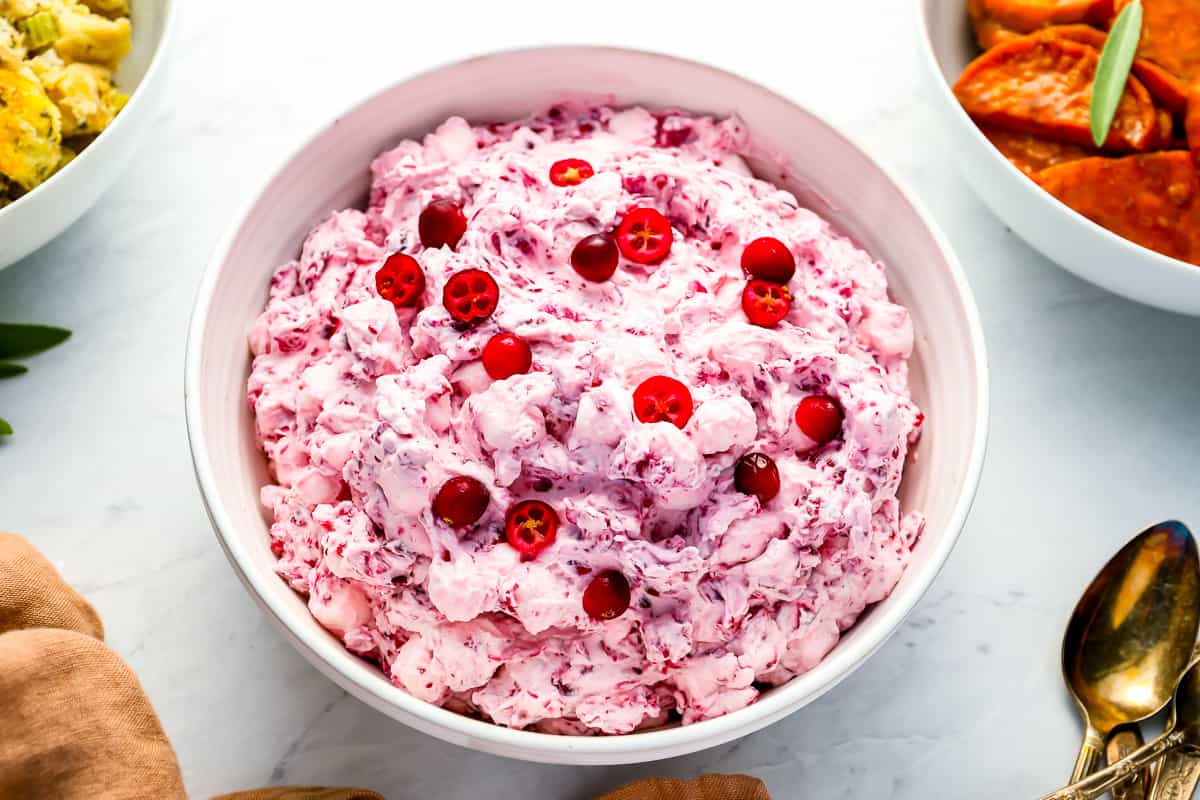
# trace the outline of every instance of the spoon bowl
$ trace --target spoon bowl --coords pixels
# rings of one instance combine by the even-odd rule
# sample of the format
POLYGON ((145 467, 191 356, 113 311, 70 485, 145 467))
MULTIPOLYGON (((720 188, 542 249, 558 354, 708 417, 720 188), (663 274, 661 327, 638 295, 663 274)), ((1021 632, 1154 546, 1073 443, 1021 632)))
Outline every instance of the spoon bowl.
MULTIPOLYGON (((1200 622, 1200 562, 1195 541, 1186 526, 1174 520, 1151 526, 1125 545, 1102 569, 1082 595, 1072 615, 1064 637, 1062 658, 1064 678, 1084 718, 1086 733, 1072 777, 1073 783, 1101 768, 1106 737, 1115 728, 1149 719, 1167 705, 1190 658, 1200 622)), ((1200 726, 1200 692, 1196 693, 1196 722, 1200 726)))

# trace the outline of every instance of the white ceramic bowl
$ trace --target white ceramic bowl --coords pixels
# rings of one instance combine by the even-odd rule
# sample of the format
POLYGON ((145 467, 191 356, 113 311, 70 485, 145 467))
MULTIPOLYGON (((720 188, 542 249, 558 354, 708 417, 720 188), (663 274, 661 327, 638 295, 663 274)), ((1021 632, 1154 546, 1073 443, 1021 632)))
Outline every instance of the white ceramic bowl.
POLYGON ((117 86, 131 96, 129 102, 109 127, 74 160, 44 183, 0 211, 0 269, 7 267, 42 246, 61 233, 92 207, 128 164, 151 126, 165 90, 164 62, 174 25, 174 0, 131 0, 132 48, 116 75, 117 86))
POLYGON ((700 750, 755 731, 809 703, 846 677, 884 642, 923 595, 947 557, 963 525, 977 485, 984 452, 987 411, 987 384, 984 346, 973 300, 960 268, 940 232, 909 195, 856 146, 816 116, 753 83, 706 66, 650 53, 598 48, 556 48, 500 53, 445 66, 401 83, 349 110, 291 157, 248 206, 211 261, 201 287, 191 326, 186 373, 186 413, 196 472, 217 536, 243 582, 296 647, 319 669, 365 703, 428 734, 472 748, 506 756, 554 763, 607 764, 648 761, 700 750), (911 309, 918 338, 912 373, 913 389, 930 422, 903 483, 903 502, 928 514, 928 527, 899 586, 890 597, 866 614, 818 667, 733 714, 696 724, 614 737, 576 738, 512 730, 458 715, 416 699, 391 684, 375 666, 351 655, 312 618, 304 602, 276 576, 257 489, 268 480, 244 397, 250 360, 245 333, 264 305, 273 268, 296 256, 308 230, 331 211, 364 202, 371 158, 403 138, 422 136, 452 113, 481 121, 510 120, 582 91, 612 96, 616 103, 740 114, 762 144, 785 160, 749 161, 760 173, 794 190, 801 199, 889 264, 893 295, 911 309))
POLYGON ((1038 251, 1079 277, 1125 297, 1160 308, 1200 316, 1200 268, 1141 247, 1101 227, 1044 192, 991 145, 960 106, 950 89, 964 68, 979 52, 971 33, 965 0, 913 0, 918 17, 923 61, 934 87, 938 112, 962 174, 985 204, 1008 226, 1038 251))

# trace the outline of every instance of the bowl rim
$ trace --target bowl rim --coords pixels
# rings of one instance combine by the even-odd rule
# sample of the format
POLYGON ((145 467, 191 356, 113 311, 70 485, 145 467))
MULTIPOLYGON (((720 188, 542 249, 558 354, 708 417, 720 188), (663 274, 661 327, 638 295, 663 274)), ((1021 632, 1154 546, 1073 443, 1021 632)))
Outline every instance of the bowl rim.
POLYGON ((782 94, 737 73, 697 61, 651 50, 599 45, 552 45, 507 48, 445 61, 404 76, 352 102, 320 124, 285 154, 240 206, 209 260, 198 289, 186 345, 184 392, 185 418, 195 474, 214 532, 239 578, 260 606, 313 666, 366 702, 396 719, 390 708, 454 735, 456 741, 487 742, 531 760, 590 763, 642 762, 705 749, 766 726, 820 697, 855 671, 893 635, 939 575, 962 532, 979 486, 985 456, 989 419, 989 369, 980 316, 966 276, 946 236, 914 194, 858 142, 822 116, 782 94), (737 711, 691 724, 610 736, 576 737, 514 729, 459 714, 416 698, 381 677, 364 682, 346 666, 358 658, 327 636, 293 627, 277 593, 279 576, 256 569, 246 549, 239 542, 219 491, 204 432, 201 403, 201 356, 210 322, 212 298, 230 251, 246 219, 268 189, 291 163, 342 118, 376 101, 403 84, 464 63, 508 58, 526 53, 557 51, 574 59, 600 53, 676 63, 742 83, 748 89, 805 111, 872 164, 913 210, 943 256, 969 335, 969 351, 974 362, 976 402, 964 479, 937 549, 930 553, 924 569, 901 594, 894 592, 872 608, 872 616, 880 616, 877 635, 830 652, 817 666, 737 711))
MULTIPOLYGON (((1165 255, 1120 236, 1088 218, 1035 184, 991 144, 954 96, 951 85, 945 77, 933 45, 925 0, 912 0, 915 6, 921 43, 920 50, 927 68, 934 77, 939 97, 952 108, 952 112, 978 145, 983 145, 989 154, 988 158, 999 163, 1013 175, 1020 177, 1029 190, 1028 195, 1045 198, 1047 206, 1075 224, 1079 230, 1094 235, 1122 251, 1113 256, 1142 259, 1163 268, 1189 275, 1185 280, 1200 280, 1200 265, 1196 265, 1165 255)), ((965 3, 962 3, 963 14, 967 14, 965 3)))
POLYGON ((40 194, 43 189, 77 172, 88 153, 100 142, 115 137, 130 124, 127 119, 142 106, 143 88, 157 79, 164 68, 165 54, 175 35, 178 5, 176 0, 161 0, 164 21, 162 33, 155 44, 150 62, 144 75, 130 95, 127 103, 108 126, 73 159, 40 184, 0 210, 0 221, 19 206, 27 205, 26 201, 40 194))

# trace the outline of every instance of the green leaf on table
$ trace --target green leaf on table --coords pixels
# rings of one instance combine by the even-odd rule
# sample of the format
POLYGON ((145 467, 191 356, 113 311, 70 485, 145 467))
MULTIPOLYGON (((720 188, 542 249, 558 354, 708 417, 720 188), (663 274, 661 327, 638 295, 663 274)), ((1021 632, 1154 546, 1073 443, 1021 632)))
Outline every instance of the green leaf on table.
POLYGON ((71 332, 65 329, 51 326, 0 323, 0 359, 12 359, 29 357, 53 348, 70 337, 71 332))
POLYGON ((0 361, 0 379, 9 378, 24 374, 28 372, 28 368, 22 365, 9 362, 0 361))
POLYGON ((1125 89, 1142 31, 1143 10, 1141 0, 1132 0, 1121 12, 1109 33, 1099 59, 1094 80, 1090 108, 1090 124, 1093 141, 1097 147, 1101 147, 1107 139, 1118 106, 1125 89))
POLYGON ((0 418, 0 436, 7 436, 13 434, 13 430, 10 424, 4 420, 5 419, 0 418))

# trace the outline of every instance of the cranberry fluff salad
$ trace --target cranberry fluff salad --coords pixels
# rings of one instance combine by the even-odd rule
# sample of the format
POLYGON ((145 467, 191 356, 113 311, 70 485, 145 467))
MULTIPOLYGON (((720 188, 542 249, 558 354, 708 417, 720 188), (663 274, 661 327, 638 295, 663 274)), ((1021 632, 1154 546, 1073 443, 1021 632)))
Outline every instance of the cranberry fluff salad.
POLYGON ((377 662, 393 683, 425 701, 507 726, 561 734, 621 734, 678 720, 685 724, 729 713, 818 664, 867 606, 888 596, 905 568, 925 521, 896 498, 905 458, 924 421, 908 392, 907 370, 914 337, 908 312, 888 299, 885 268, 784 191, 752 176, 742 157, 749 138, 740 120, 562 104, 521 121, 477 127, 452 117, 421 142, 406 141, 375 159, 369 208, 336 212, 310 232, 299 258, 275 271, 266 308, 249 335, 254 358, 247 394, 275 483, 262 489, 279 574, 308 599, 312 615, 352 652, 377 662))

